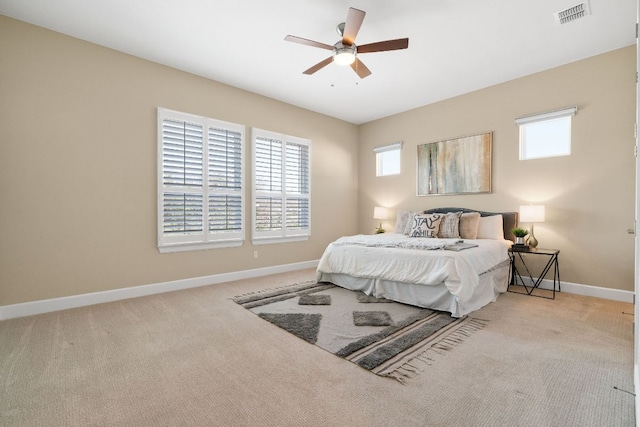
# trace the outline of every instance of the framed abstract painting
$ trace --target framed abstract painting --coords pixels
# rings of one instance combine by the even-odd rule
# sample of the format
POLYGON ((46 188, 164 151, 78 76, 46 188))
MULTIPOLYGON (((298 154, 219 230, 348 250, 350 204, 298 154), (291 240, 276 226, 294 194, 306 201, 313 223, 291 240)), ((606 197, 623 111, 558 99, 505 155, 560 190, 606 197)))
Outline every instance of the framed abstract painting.
POLYGON ((491 193, 492 133, 488 132, 480 134, 424 144, 418 145, 417 150, 417 192, 418 196, 429 195, 462 194, 473 193, 491 193))

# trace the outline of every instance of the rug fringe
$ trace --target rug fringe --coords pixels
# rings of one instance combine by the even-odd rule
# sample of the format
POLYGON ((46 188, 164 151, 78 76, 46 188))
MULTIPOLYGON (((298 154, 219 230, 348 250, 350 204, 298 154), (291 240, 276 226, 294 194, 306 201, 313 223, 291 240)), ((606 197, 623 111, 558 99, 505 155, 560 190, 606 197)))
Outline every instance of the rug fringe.
POLYGON ((444 338, 430 346, 420 353, 384 375, 394 379, 404 384, 409 380, 417 376, 430 366, 431 366, 437 361, 432 356, 438 357, 444 355, 446 351, 450 351, 458 345, 462 343, 475 332, 482 329, 487 325, 488 321, 482 319, 468 318, 466 323, 463 324, 456 330, 444 338))

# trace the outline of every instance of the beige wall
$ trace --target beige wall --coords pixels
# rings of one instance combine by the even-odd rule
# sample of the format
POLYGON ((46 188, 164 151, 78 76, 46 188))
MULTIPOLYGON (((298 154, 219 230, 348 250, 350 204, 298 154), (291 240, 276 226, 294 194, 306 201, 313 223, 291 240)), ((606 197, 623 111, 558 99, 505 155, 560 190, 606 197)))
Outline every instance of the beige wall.
MULTIPOLYGON (((546 205, 547 221, 536 226, 535 232, 541 247, 561 249, 560 268, 562 281, 633 291, 634 287, 634 236, 626 233, 634 224, 635 174, 634 145, 636 55, 634 46, 625 48, 362 125, 359 130, 360 147, 359 156, 359 232, 370 233, 377 224, 372 215, 374 205, 416 210, 445 206, 473 208, 494 211, 511 211, 531 202, 546 205), (493 132, 492 194, 416 197, 416 153, 417 145, 487 131, 493 132), (518 130, 513 119, 525 115, 573 106, 579 106, 572 125, 572 155, 565 157, 520 161, 518 157, 518 130), (403 140, 402 175, 375 178, 375 156, 371 148, 403 140)), ((394 226, 392 220, 387 222, 387 228, 394 226)))
MULTIPOLYGON (((562 281, 633 290, 633 237, 626 232, 634 220, 634 168, 633 147, 635 51, 630 47, 387 118, 357 126, 0 16, 0 278, 0 306, 30 301, 217 274, 319 259, 328 242, 344 234, 370 233, 377 223, 371 216, 375 204, 414 210, 446 205, 491 210, 515 210, 521 203, 538 202, 547 205, 547 222, 535 228, 542 247, 560 248, 562 281), (237 248, 160 255, 156 248, 156 110, 157 106, 243 124, 312 139, 312 236, 309 242, 253 247, 247 230, 245 245, 237 248), (416 197, 415 193, 415 157, 418 144, 486 131, 493 131, 493 193, 480 195, 416 197), (580 107, 574 119, 572 156, 519 162, 515 117, 573 105, 580 107), (376 178, 373 147, 404 140, 402 176, 376 178), (253 260, 253 250, 259 250, 259 259, 253 260)), ((246 219, 250 222, 250 207, 247 203, 246 219)))
MULTIPOLYGON (((16 303, 307 261, 318 259, 331 239, 357 231, 357 126, 308 111, 4 17, 0 18, 0 306, 16 303), (306 243, 253 246, 248 229, 243 247, 161 255, 156 248, 156 110, 158 106, 246 125, 248 135, 251 126, 312 139, 312 238, 306 243), (253 250, 259 251, 259 259, 253 260, 253 250)), ((244 216, 250 225, 250 202, 244 216)), ((250 166, 250 151, 246 151, 246 166, 250 166)))

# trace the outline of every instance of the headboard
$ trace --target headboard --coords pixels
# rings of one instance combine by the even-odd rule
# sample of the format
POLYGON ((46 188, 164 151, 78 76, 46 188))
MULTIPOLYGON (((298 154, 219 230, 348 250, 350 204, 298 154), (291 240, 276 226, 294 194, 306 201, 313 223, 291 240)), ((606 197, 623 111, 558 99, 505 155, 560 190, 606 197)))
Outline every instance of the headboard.
POLYGON ((479 211, 474 209, 464 208, 445 207, 443 208, 437 208, 425 210, 424 213, 436 213, 459 212, 461 211, 465 213, 470 212, 479 212, 481 216, 503 215, 503 226, 504 238, 515 242, 515 236, 512 231, 512 229, 518 226, 518 212, 495 212, 479 211))

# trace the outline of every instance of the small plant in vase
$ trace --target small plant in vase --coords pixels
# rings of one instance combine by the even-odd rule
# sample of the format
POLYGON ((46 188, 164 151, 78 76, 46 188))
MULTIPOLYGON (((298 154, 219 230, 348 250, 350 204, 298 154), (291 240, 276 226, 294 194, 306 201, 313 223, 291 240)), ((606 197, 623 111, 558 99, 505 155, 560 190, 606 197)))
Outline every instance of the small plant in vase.
POLYGON ((520 228, 515 228, 511 230, 513 231, 512 232, 516 238, 515 244, 518 245, 524 245, 525 243, 524 238, 528 235, 528 231, 526 229, 520 228))

